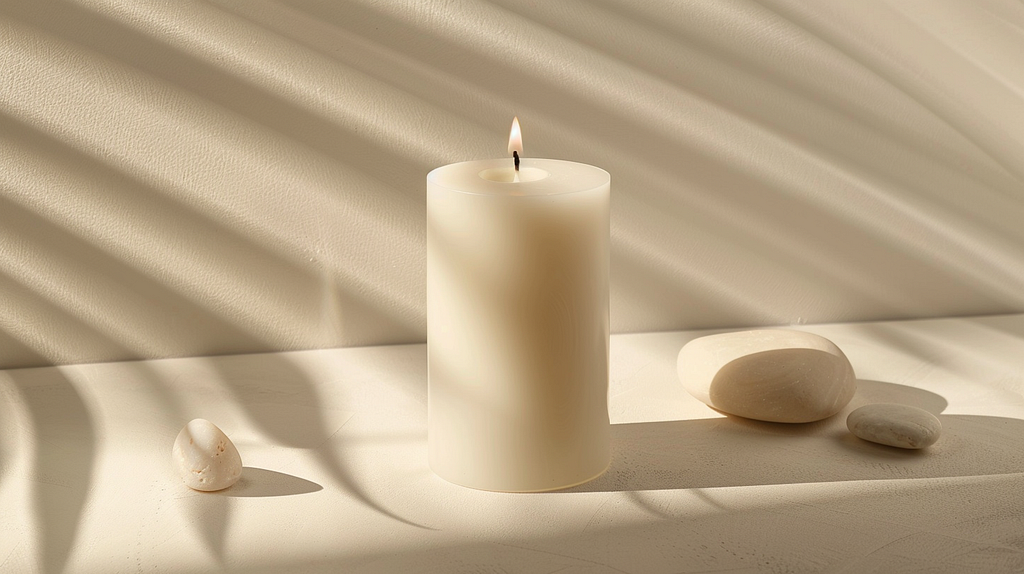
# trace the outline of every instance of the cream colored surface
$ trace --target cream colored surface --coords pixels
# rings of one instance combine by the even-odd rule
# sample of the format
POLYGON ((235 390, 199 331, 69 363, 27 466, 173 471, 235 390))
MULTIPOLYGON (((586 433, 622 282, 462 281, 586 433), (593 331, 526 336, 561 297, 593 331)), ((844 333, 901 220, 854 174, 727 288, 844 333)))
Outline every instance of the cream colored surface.
POLYGON ((547 174, 538 180, 517 182, 485 179, 496 170, 513 171, 504 159, 463 162, 438 168, 427 175, 428 415, 430 467, 441 477, 461 485, 488 490, 512 492, 546 491, 578 484, 602 474, 609 462, 608 376, 609 362, 609 174, 598 167, 559 160, 523 158, 524 167, 547 174))
POLYGON ((942 0, 639 2, 622 0, 535 2, 521 0, 405 2, 307 0, 180 2, 6 0, 0 4, 0 366, 424 341, 425 335, 424 173, 449 162, 505 155, 509 117, 520 115, 530 155, 564 158, 602 166, 614 175, 611 318, 614 332, 1024 311, 1024 66, 1024 6, 1012 0, 942 0))
POLYGON ((833 341, 847 353, 860 378, 857 394, 844 412, 817 424, 785 425, 722 417, 680 387, 674 367, 677 351, 700 331, 612 336, 610 402, 613 453, 611 469, 595 481, 569 491, 537 494, 490 493, 455 486, 432 474, 427 465, 425 346, 412 345, 88 365, 0 372, 0 573, 93 574, 116 572, 375 573, 530 572, 664 574, 687 572, 840 572, 860 574, 902 572, 1016 574, 1024 570, 1024 449, 1024 316, 804 327, 833 341), (236 444, 246 465, 239 483, 217 493, 197 493, 182 484, 167 453, 180 427, 194 416, 216 421, 236 444), (943 437, 924 451, 905 451, 861 441, 847 432, 846 414, 865 403, 911 403, 940 417, 943 437))

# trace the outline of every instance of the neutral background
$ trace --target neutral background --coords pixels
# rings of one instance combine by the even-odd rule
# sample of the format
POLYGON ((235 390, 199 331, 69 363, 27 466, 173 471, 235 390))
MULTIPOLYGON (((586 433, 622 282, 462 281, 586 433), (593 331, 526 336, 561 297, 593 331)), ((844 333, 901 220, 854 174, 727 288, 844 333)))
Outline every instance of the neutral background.
POLYGON ((4 0, 0 5, 0 368, 58 363, 424 341, 425 331, 425 174, 452 161, 504 156, 511 115, 521 118, 527 156, 564 158, 603 166, 613 177, 612 326, 618 332, 993 313, 1024 310, 1024 5, 1014 0, 766 1, 681 2, 492 0, 401 2, 304 0, 180 2, 4 0))

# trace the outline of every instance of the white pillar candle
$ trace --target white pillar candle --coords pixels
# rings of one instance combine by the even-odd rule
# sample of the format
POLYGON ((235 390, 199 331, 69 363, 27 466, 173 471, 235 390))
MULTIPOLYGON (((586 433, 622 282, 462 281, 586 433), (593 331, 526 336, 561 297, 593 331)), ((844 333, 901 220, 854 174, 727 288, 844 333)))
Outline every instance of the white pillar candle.
POLYGON ((518 175, 510 158, 459 163, 435 169, 427 176, 428 420, 429 461, 434 472, 453 483, 485 490, 520 492, 558 489, 585 482, 601 474, 609 464, 609 423, 607 407, 609 329, 608 296, 610 177, 603 169, 569 161, 524 158, 518 175))

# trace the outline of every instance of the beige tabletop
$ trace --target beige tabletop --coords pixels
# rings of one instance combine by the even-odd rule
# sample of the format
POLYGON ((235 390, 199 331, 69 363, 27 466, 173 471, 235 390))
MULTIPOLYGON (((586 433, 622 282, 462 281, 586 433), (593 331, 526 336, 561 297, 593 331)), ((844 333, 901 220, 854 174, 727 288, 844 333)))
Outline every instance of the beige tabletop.
POLYGON ((614 461, 605 476, 569 491, 539 494, 506 494, 476 491, 449 484, 431 473, 426 460, 426 356, 424 344, 84 365, 0 371, 0 572, 358 572, 680 573, 685 572, 1024 572, 1024 315, 794 327, 830 338, 848 355, 860 380, 857 394, 842 414, 806 426, 763 423, 723 416, 685 393, 675 377, 676 353, 697 331, 612 336, 610 405, 614 461), (181 426, 197 416, 216 422, 238 446, 245 468, 240 483, 218 494, 190 491, 172 471, 170 448, 181 426), (845 431, 847 412, 869 402, 905 402, 938 414, 944 428, 939 442, 925 451, 904 451, 863 442, 845 431))

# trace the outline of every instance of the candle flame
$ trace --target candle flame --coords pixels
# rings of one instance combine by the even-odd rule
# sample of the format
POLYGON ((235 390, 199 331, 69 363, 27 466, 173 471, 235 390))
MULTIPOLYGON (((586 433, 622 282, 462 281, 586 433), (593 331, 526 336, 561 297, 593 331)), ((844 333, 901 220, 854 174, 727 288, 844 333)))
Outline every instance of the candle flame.
POLYGON ((511 128, 508 147, 508 154, 512 155, 514 151, 519 153, 521 155, 523 152, 523 148, 522 137, 519 122, 517 117, 514 117, 511 128))

